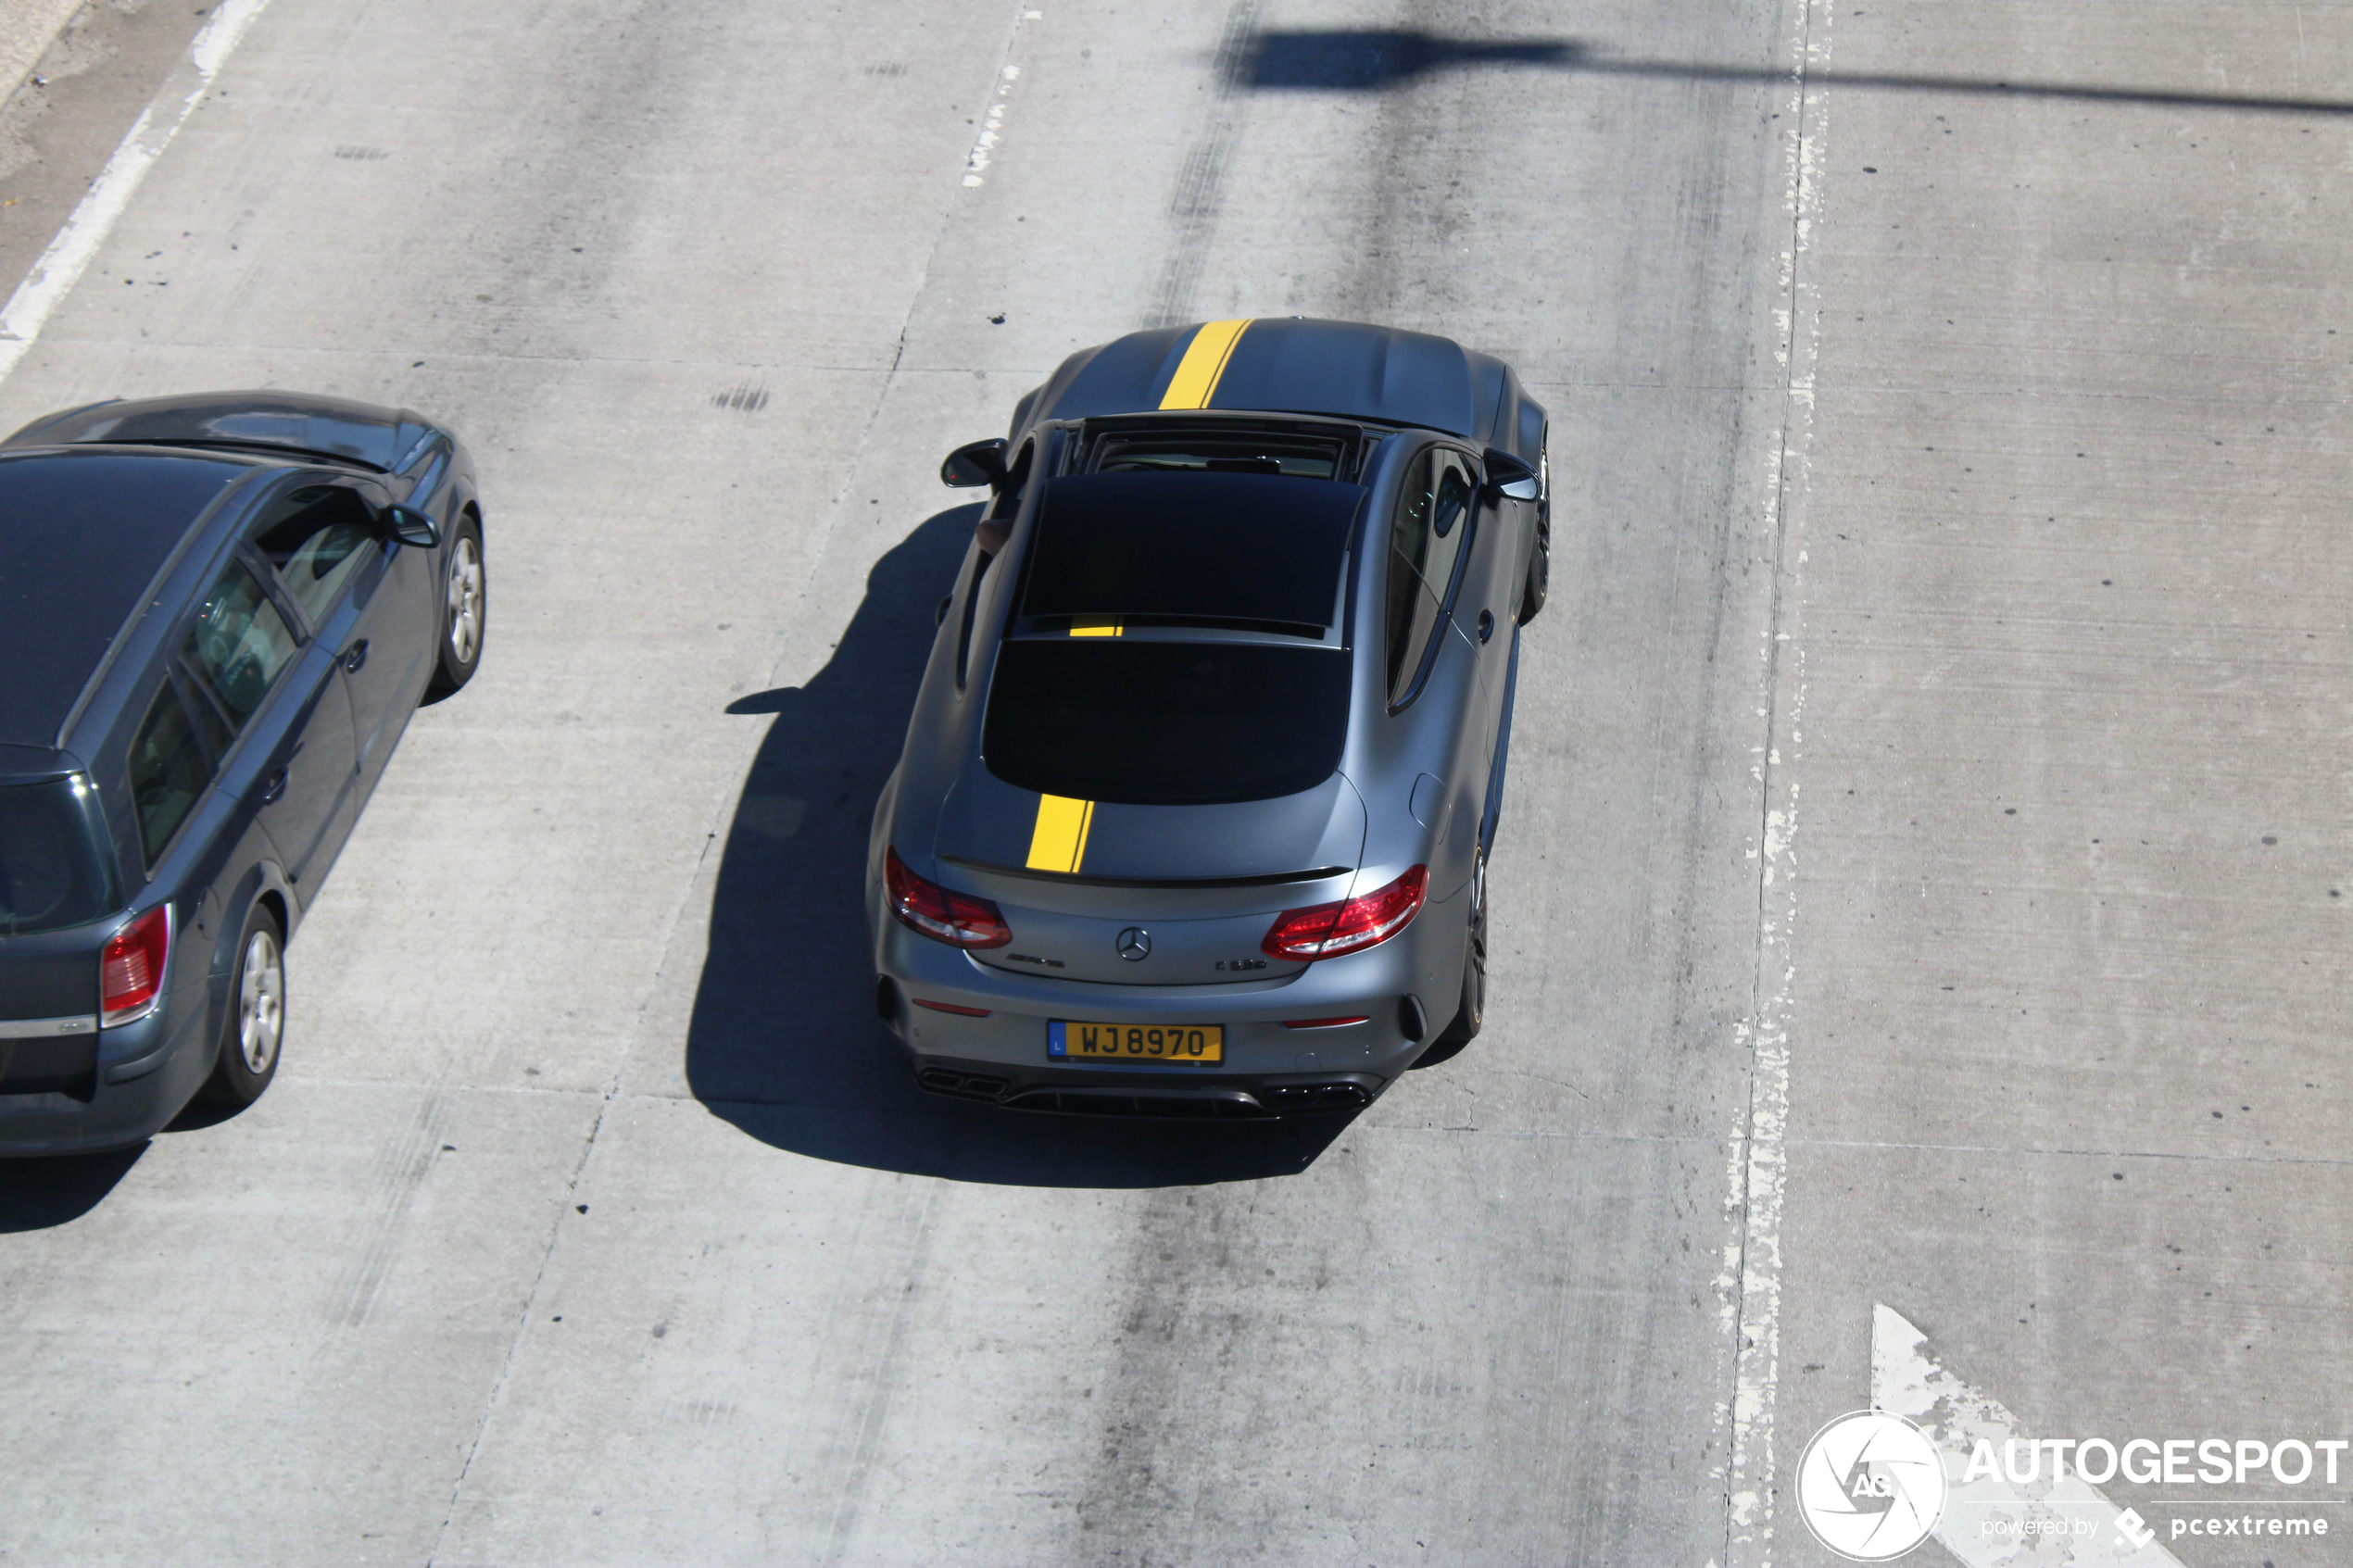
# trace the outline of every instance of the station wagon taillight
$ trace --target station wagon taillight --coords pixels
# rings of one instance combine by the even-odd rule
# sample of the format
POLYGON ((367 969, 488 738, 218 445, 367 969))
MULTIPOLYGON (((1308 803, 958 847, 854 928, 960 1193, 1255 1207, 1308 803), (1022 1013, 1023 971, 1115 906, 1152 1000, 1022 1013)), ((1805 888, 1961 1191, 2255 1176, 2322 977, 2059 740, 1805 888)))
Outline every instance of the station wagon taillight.
POLYGON ((1262 950, 1271 958, 1293 961, 1310 961, 1365 949, 1403 930, 1421 907, 1427 893, 1427 865, 1416 865, 1391 883, 1372 893, 1341 901, 1282 912, 1262 942, 1262 950))
POLYGON ((107 941, 101 954, 101 1025, 113 1026, 133 1022, 152 1011, 158 998, 168 960, 170 935, 170 907, 161 904, 131 922, 107 941))
POLYGON ((947 889, 912 872, 892 848, 886 848, 886 890, 894 914, 903 923, 927 936, 949 945, 968 949, 991 948, 1010 944, 1013 935, 993 902, 947 889))

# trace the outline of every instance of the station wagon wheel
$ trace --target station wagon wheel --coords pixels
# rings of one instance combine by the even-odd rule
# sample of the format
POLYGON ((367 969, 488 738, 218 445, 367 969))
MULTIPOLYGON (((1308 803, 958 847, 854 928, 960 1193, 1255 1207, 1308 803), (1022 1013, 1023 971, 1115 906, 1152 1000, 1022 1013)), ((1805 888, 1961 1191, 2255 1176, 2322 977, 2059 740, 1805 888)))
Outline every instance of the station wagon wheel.
POLYGON ((464 685, 478 667, 486 629, 486 572, 480 523, 471 511, 462 514, 446 552, 437 663, 428 695, 444 696, 464 685))
POLYGON ((206 1098, 218 1104, 242 1109, 260 1097, 277 1070, 283 1040, 285 989, 282 931, 268 908, 257 905, 248 914, 239 938, 214 1073, 206 1088, 206 1098))

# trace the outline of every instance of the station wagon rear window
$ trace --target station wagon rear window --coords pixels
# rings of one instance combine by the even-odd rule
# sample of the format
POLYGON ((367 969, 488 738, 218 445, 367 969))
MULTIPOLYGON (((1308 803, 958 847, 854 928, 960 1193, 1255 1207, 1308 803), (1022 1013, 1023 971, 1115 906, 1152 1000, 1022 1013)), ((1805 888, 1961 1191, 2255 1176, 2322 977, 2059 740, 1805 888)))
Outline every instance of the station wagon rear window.
POLYGON ((58 779, 33 784, 0 787, 0 936, 34 934, 82 924, 107 912, 113 902, 111 880, 86 803, 88 786, 77 779, 58 779))

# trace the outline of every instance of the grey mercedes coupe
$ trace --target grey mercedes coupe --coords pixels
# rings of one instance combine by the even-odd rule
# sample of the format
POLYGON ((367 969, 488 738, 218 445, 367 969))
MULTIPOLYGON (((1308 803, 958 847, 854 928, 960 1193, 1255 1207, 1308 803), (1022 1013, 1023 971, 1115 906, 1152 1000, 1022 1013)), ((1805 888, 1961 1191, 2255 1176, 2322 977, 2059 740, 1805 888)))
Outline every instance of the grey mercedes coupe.
POLYGON ((1424 1055, 1456 1049, 1478 1031, 1485 1003, 1486 866, 1502 801, 1520 631, 1544 603, 1549 545, 1544 416, 1507 365, 1436 336, 1334 321, 1259 319, 1138 332, 1073 357, 1015 408, 1010 437, 961 447, 942 468, 947 483, 990 488, 938 629, 901 756, 875 812, 866 874, 878 1010, 925 1090, 1032 1110, 1248 1118, 1363 1107, 1424 1055))

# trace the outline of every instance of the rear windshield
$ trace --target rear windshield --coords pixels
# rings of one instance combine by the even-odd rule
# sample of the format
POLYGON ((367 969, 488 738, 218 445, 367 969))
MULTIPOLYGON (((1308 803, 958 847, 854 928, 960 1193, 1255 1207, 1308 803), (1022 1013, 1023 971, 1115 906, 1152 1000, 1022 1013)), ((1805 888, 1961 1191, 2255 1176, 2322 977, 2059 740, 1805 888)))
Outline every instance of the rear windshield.
POLYGON ((0 787, 0 936, 34 934, 82 924, 110 912, 113 891, 86 804, 87 785, 75 779, 61 779, 36 784, 0 787))
POLYGON ((1331 776, 1340 759, 1347 727, 1350 659, 1339 648, 1264 644, 1052 638, 1009 641, 1000 649, 982 745, 991 772, 1020 788, 1080 799, 1133 804, 1209 804, 1268 798, 1310 789, 1331 776))

